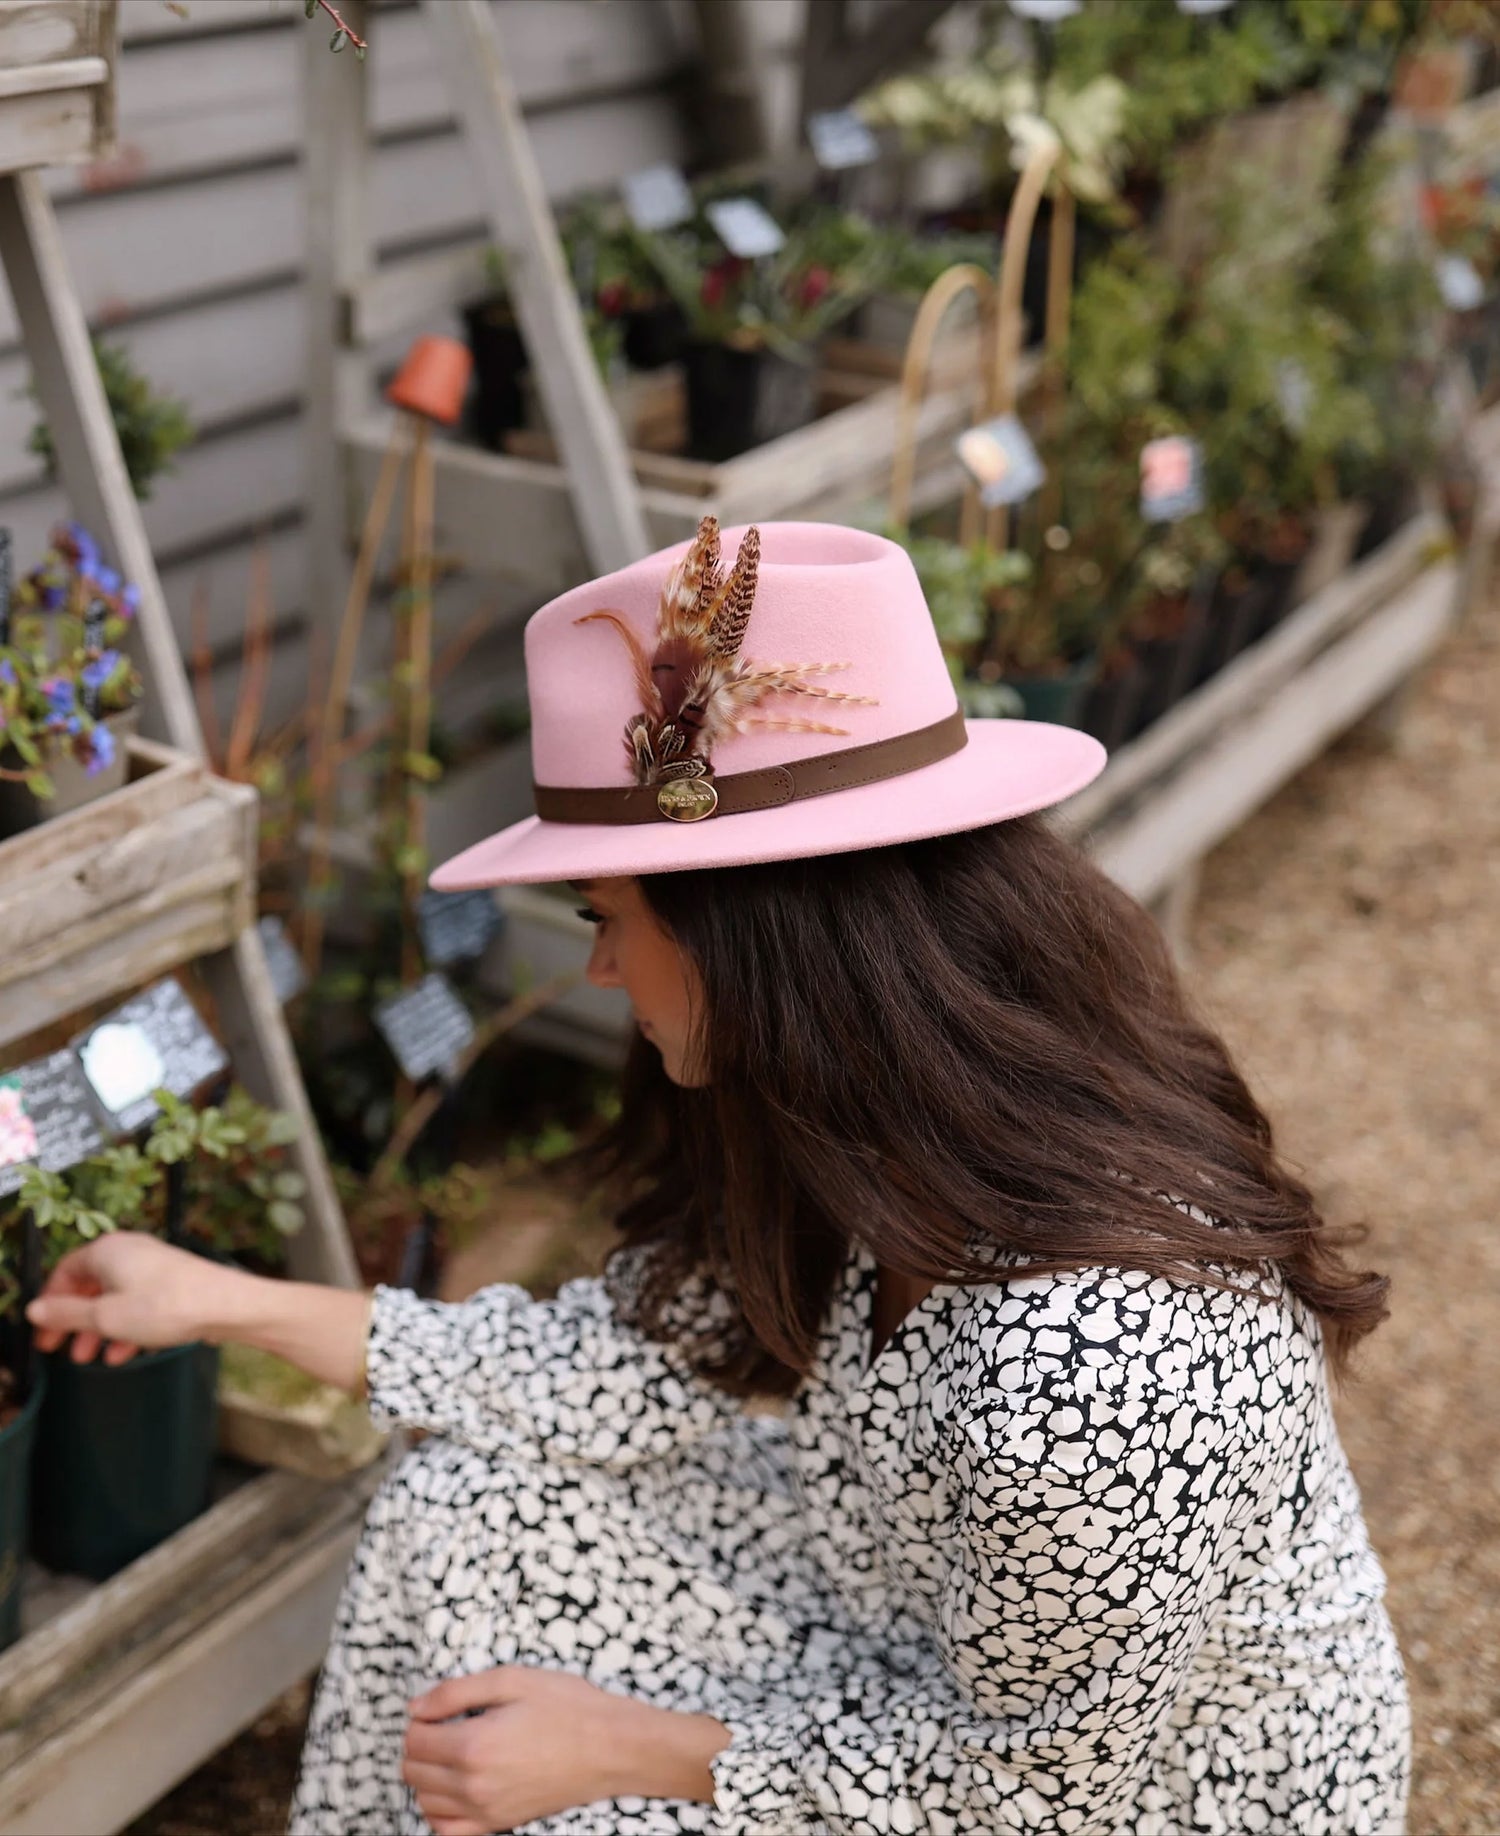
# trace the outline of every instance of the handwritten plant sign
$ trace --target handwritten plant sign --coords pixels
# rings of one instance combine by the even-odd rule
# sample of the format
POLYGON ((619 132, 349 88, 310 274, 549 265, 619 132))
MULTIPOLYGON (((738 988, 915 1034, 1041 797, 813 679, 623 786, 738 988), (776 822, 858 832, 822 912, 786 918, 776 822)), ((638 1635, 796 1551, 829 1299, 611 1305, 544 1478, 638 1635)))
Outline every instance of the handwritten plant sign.
POLYGON ((152 1122, 159 1112, 152 1093, 162 1087, 178 1098, 188 1099, 229 1069, 229 1058, 175 978, 166 978, 129 1000, 75 1042, 80 1063, 115 1135, 130 1135, 152 1122))
POLYGON ((426 962, 435 968, 481 957, 492 940, 503 928, 504 920, 491 891, 482 888, 461 892, 428 891, 418 900, 416 916, 426 962))
POLYGON ((50 1172, 62 1172, 101 1151, 106 1143, 92 1094, 75 1053, 65 1048, 0 1077, 0 1198, 18 1191, 29 1164, 50 1172))
POLYGON ((474 1022, 468 1010, 447 979, 434 971, 414 986, 377 1005, 372 1018, 404 1074, 417 1083, 435 1075, 450 1081, 456 1073, 458 1062, 475 1037, 474 1022))

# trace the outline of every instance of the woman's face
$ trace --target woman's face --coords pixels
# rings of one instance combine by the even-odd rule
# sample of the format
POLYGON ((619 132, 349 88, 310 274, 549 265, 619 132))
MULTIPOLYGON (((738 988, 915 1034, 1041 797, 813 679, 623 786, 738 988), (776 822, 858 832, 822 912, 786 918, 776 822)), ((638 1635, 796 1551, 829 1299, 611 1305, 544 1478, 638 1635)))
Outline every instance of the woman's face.
POLYGON ((608 878, 573 883, 588 902, 581 913, 596 924, 595 940, 586 973, 588 981, 602 988, 624 988, 643 1036, 659 1050, 667 1077, 679 1085, 694 1087, 708 1081, 697 1064, 693 1036, 699 998, 697 978, 690 961, 647 904, 635 878, 608 878))

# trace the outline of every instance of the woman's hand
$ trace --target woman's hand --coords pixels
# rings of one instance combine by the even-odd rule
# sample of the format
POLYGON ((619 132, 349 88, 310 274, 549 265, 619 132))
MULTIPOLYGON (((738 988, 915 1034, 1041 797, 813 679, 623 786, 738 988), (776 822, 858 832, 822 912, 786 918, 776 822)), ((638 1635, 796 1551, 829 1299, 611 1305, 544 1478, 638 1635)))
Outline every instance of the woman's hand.
POLYGON ((707 1760, 729 1742, 728 1730, 713 1717, 669 1711, 601 1688, 574 1674, 528 1665, 511 1665, 447 1681, 413 1701, 404 1752, 403 1775, 437 1836, 492 1836, 533 1820, 624 1794, 712 1802, 713 1782, 707 1760))
POLYGON ((255 1276, 168 1245, 144 1234, 116 1231, 62 1257, 28 1312, 40 1350, 53 1351, 72 1333, 74 1361, 89 1361, 105 1346, 105 1363, 121 1364, 141 1349, 180 1345, 200 1339, 215 1343, 231 1340, 278 1355, 322 1382, 357 1393, 362 1386, 371 1295, 363 1292, 255 1276))
POLYGON ((188 1343, 205 1336, 216 1319, 223 1317, 231 1297, 228 1290, 248 1277, 143 1234, 119 1231, 102 1237, 60 1259, 39 1296, 26 1310, 40 1350, 53 1351, 73 1334, 72 1358, 80 1363, 96 1358, 103 1344, 106 1364, 121 1364, 143 1348, 160 1348, 188 1343))

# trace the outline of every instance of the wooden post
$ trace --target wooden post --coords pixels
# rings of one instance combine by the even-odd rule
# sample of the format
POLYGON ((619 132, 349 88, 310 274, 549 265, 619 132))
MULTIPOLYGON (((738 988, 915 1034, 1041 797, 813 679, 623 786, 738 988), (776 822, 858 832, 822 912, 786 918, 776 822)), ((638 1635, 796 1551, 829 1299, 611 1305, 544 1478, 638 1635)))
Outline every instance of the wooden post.
MULTIPOLYGON (((344 596, 347 573, 345 477, 339 431, 372 411, 376 401, 366 358, 351 337, 351 300, 371 272, 368 187, 368 87, 365 63, 348 53, 331 55, 326 33, 312 28, 302 32, 303 125, 302 192, 305 202, 304 289, 309 325, 304 414, 306 569, 306 608, 314 626, 330 623, 344 596)), ((351 30, 368 38, 368 0, 348 0, 340 9, 351 30)))
POLYGON ((488 0, 423 0, 425 14, 479 174, 490 225, 506 260, 509 285, 528 354, 535 369, 543 403, 571 482, 579 527, 590 563, 599 573, 615 570, 650 552, 651 547, 625 442, 596 366, 488 0))

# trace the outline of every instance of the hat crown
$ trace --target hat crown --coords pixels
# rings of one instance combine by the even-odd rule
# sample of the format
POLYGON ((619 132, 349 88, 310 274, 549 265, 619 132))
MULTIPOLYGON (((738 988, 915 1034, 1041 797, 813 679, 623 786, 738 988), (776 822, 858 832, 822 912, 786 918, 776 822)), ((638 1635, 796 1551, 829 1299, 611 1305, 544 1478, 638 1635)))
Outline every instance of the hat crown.
MULTIPOLYGON (((750 771, 916 732, 946 718, 957 707, 954 689, 913 564, 900 545, 873 533, 830 524, 775 522, 759 525, 761 548, 757 587, 739 653, 750 666, 812 672, 808 684, 854 700, 828 700, 805 694, 774 693, 748 712, 750 721, 816 722, 840 732, 785 731, 772 724, 724 734, 712 747, 712 767, 717 776, 750 771)), ((594 611, 612 611, 650 654, 655 650, 662 590, 691 543, 682 542, 560 596, 532 615, 525 637, 534 778, 538 784, 571 788, 630 786, 636 779, 624 737, 627 723, 643 709, 629 648, 608 621, 578 622, 594 611)), ((742 525, 722 531, 723 562, 727 572, 746 530, 742 525)))

